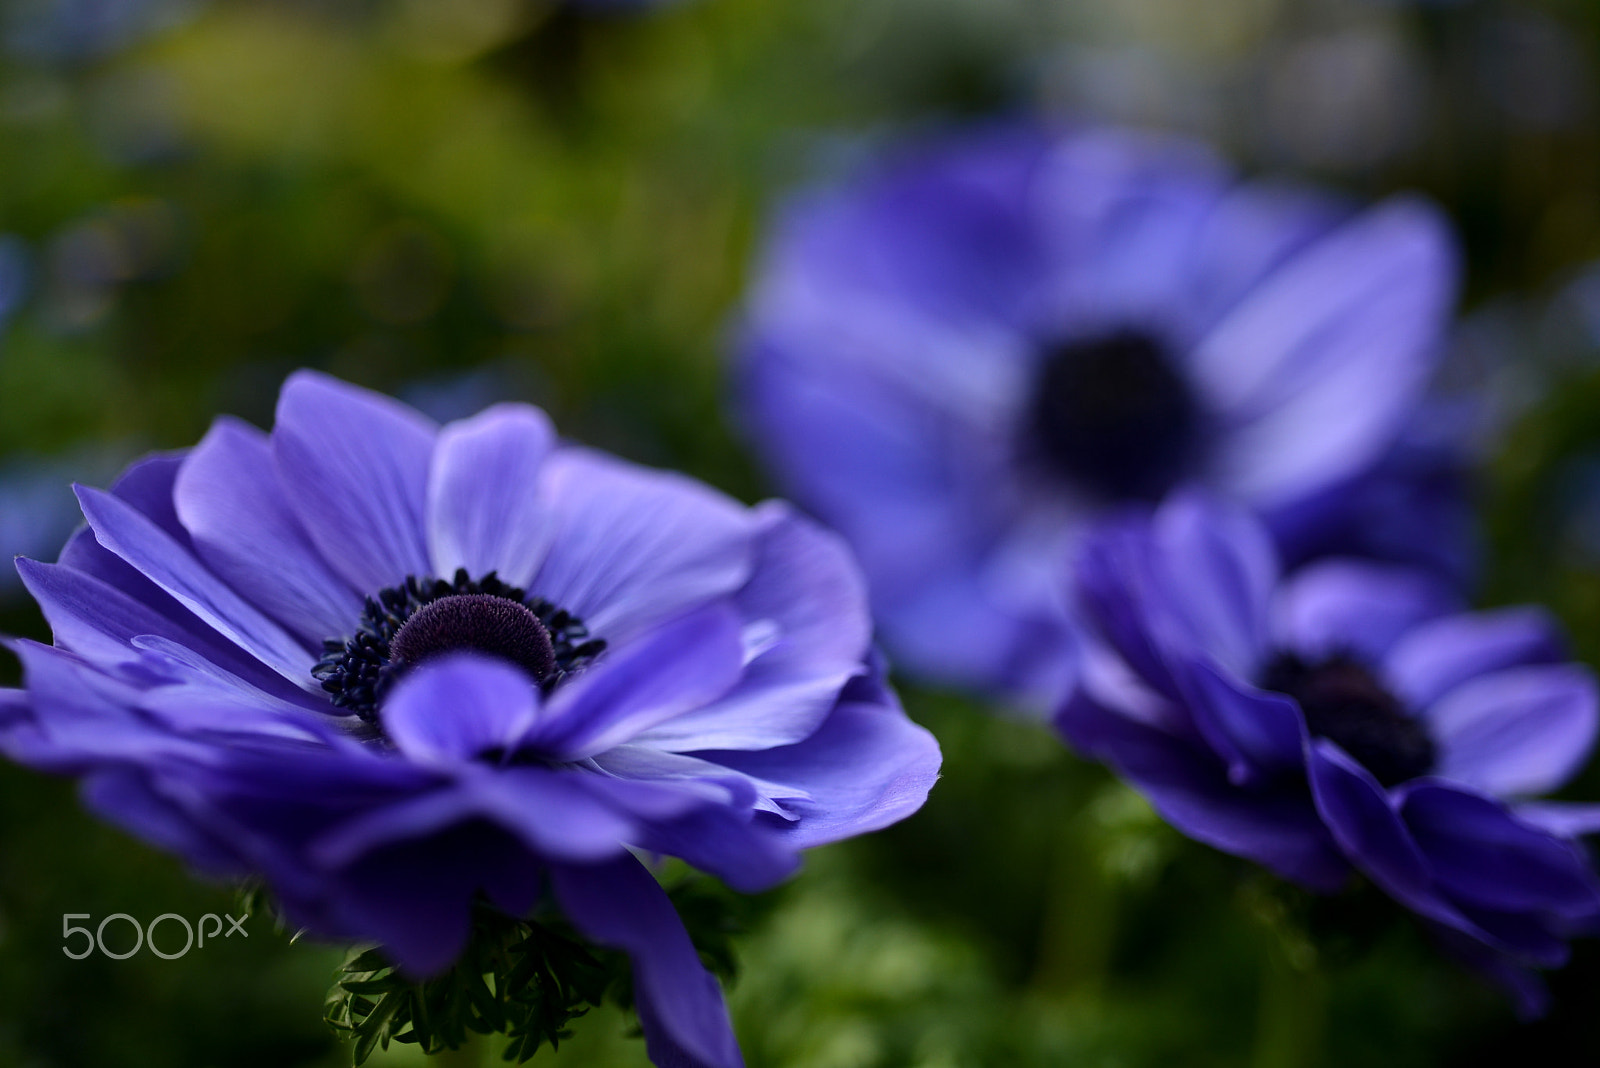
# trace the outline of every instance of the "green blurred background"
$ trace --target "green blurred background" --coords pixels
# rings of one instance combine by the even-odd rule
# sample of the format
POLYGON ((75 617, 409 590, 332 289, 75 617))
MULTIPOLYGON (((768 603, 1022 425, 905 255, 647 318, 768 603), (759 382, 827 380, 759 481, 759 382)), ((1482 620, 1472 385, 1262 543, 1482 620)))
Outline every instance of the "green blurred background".
MULTIPOLYGON (((135 454, 193 443, 218 411, 268 425, 278 382, 304 365, 398 394, 443 419, 507 398, 542 404, 566 433, 640 461, 684 469, 750 501, 769 493, 724 411, 724 339, 769 212, 786 189, 846 172, 880 145, 959 121, 1032 114, 1145 123, 1215 138, 1249 170, 1300 175, 1364 196, 1421 187, 1456 217, 1469 260, 1465 318, 1441 388, 1474 399, 1487 563, 1481 601, 1544 600, 1570 624, 1584 659, 1600 658, 1600 409, 1600 94, 1600 4, 1334 0, 683 0, 651 10, 605 13, 538 0, 0 0, 0 550, 51 559, 74 523, 69 480, 104 483, 135 454)), ((1101 771, 1076 761, 1045 731, 950 696, 905 688, 909 711, 942 739, 946 772, 923 813, 888 832, 814 853, 802 878, 748 905, 732 1011, 751 1067, 1472 1065, 1600 1062, 1600 951, 1581 945, 1545 1022, 1519 1027, 1499 995, 1453 969, 1382 902, 1311 903, 1245 865, 1182 840, 1101 771)), ((292 942, 259 915, 237 936, 173 960, 63 956, 61 915, 238 913, 231 889, 192 882, 178 864, 83 816, 70 784, 0 766, 0 1066, 336 1066, 349 1057, 320 1019, 339 949, 292 942)), ((645 1053, 621 1014, 596 1013, 549 1062, 642 1066, 645 1053)), ((11 577, 0 578, 0 624, 8 634, 47 635, 11 577)), ((492 1041, 440 1060, 490 1064, 492 1041)), ((1600 798, 1594 772, 1570 796, 1600 798)), ((417 1063, 400 1049, 373 1063, 417 1063)))

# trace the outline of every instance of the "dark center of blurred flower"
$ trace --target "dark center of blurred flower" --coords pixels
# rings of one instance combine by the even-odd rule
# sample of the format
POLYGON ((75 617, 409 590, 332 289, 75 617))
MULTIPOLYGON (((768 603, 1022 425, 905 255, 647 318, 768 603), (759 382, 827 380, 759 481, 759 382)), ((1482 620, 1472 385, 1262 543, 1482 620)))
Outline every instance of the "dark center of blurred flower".
POLYGON ((1057 344, 1048 352, 1038 373, 1023 428, 1025 454, 1054 474, 1108 502, 1157 500, 1193 469, 1200 442, 1201 412, 1187 380, 1175 369, 1169 349, 1150 334, 1129 330, 1057 344))
POLYGON ((1375 677, 1366 667, 1346 654, 1335 655, 1311 664, 1292 653, 1282 653, 1270 663, 1261 680, 1262 688, 1288 694, 1299 703, 1311 734, 1335 742, 1387 787, 1427 773, 1435 762, 1435 747, 1427 731, 1375 677))
POLYGON ((404 671, 429 658, 452 651, 473 650, 500 657, 518 665, 546 692, 604 652, 605 640, 590 638, 582 620, 540 598, 529 598, 524 590, 504 584, 493 572, 476 581, 459 569, 451 580, 409 577, 400 586, 387 588, 368 598, 354 636, 325 640, 324 654, 312 670, 335 706, 349 709, 364 720, 375 720, 385 692, 404 671))

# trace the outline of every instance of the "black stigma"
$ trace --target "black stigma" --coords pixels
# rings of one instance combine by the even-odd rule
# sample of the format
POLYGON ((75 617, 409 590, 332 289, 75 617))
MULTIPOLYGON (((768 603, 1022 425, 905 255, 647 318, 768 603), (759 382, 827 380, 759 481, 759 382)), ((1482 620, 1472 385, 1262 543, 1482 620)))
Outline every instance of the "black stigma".
POLYGON ((1055 345, 1047 354, 1038 373, 1024 427, 1023 452, 1047 470, 1106 502, 1155 501, 1195 468, 1201 433, 1201 412, 1188 382, 1174 369, 1170 353, 1158 339, 1139 331, 1123 331, 1055 345))
POLYGON ((1435 763, 1435 745, 1422 724, 1404 710, 1400 702, 1380 684, 1366 667, 1348 655, 1338 654, 1312 664, 1291 653, 1282 653, 1267 667, 1261 682, 1263 688, 1288 694, 1300 704, 1311 734, 1335 742, 1387 787, 1427 773, 1435 763))
POLYGON ((556 670, 554 647, 544 626, 528 608, 512 600, 488 594, 453 594, 433 601, 413 614, 389 642, 392 662, 411 665, 450 651, 473 650, 497 656, 515 663, 540 683, 556 670))
POLYGON ((499 656, 519 665, 547 692, 595 659, 606 648, 604 640, 591 638, 582 621, 541 598, 529 598, 525 591, 503 582, 493 572, 476 581, 459 569, 450 581, 414 576, 367 599, 354 636, 324 641, 324 654, 312 671, 335 706, 349 709, 364 720, 374 721, 386 691, 402 673, 428 657, 453 650, 473 649, 499 656))

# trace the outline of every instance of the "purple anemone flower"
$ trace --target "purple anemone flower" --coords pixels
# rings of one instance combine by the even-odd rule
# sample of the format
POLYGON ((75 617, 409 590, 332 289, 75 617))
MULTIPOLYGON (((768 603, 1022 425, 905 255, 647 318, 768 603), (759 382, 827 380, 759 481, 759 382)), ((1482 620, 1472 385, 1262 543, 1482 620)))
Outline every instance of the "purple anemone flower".
POLYGON ((1105 762, 1147 796, 1165 820, 1192 838, 1263 865, 1318 892, 1337 892, 1355 870, 1434 927, 1451 946, 1510 987, 1524 1013, 1537 1012, 1544 994, 1534 969, 1563 965, 1569 936, 1600 930, 1600 887, 1578 835, 1600 828, 1600 807, 1531 800, 1564 784, 1587 759, 1596 732, 1596 685, 1589 670, 1566 661, 1562 640, 1543 611, 1525 606, 1468 614, 1425 573, 1370 561, 1325 560, 1283 578, 1267 533, 1250 515, 1183 493, 1151 515, 1108 521, 1086 541, 1077 568, 1078 593, 1104 644, 1087 655, 1083 683, 1058 711, 1055 724, 1078 751, 1105 762))
POLYGON ((441 427, 396 402, 315 373, 297 372, 283 386, 271 435, 223 418, 191 452, 146 458, 107 491, 78 491, 87 523, 53 564, 17 562, 54 631, 55 646, 16 641, 27 685, 0 693, 0 748, 28 766, 83 776, 86 802, 99 814, 215 876, 264 875, 290 920, 328 938, 375 940, 411 975, 439 972, 462 950, 477 895, 518 916, 549 891, 579 931, 632 957, 639 1015, 655 1062, 728 1067, 741 1063, 720 992, 641 856, 674 855, 744 891, 763 890, 794 872, 798 850, 885 826, 921 806, 940 766, 936 741, 905 717, 870 653, 870 623, 862 581, 843 543, 778 502, 747 508, 694 481, 559 441, 540 410, 507 404, 441 427))
POLYGON ((754 437, 788 492, 850 540, 864 564, 881 628, 897 662, 931 677, 1050 707, 1070 683, 1078 630, 1063 596, 1065 562, 1089 519, 1130 502, 1155 502, 1182 484, 1197 484, 1270 516, 1288 512, 1366 472, 1387 453, 1431 376, 1454 297, 1457 255, 1445 225, 1430 205, 1403 196, 1363 211, 1307 189, 1239 180, 1201 145, 1109 129, 1054 135, 1028 127, 985 130, 902 155, 852 185, 798 199, 778 221, 740 331, 739 389, 754 437))

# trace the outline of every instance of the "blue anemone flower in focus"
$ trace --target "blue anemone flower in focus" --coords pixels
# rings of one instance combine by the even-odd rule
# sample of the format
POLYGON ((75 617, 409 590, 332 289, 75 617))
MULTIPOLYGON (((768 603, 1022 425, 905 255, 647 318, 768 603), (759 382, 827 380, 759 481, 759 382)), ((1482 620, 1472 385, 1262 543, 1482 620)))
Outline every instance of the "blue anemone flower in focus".
POLYGON ((763 890, 794 872, 799 850, 884 826, 919 808, 938 772, 937 743, 904 715, 872 657, 864 586, 843 543, 778 502, 747 508, 694 481, 559 441, 540 410, 505 404, 441 427, 396 402, 312 372, 297 372, 283 387, 272 433, 220 419, 194 450, 140 461, 109 491, 79 490, 87 522, 54 565, 19 559, 19 571, 54 629, 54 646, 16 641, 26 688, 0 692, 0 748, 26 765, 83 776, 87 803, 99 814, 215 876, 264 875, 290 920, 326 937, 380 941, 400 968, 419 977, 441 971, 463 950, 477 896, 520 916, 550 891, 577 930, 632 957, 638 1014, 656 1063, 731 1066, 741 1063, 718 986, 700 962, 668 898, 635 854, 676 856, 744 891, 763 890))
POLYGON ((1149 798, 1162 817, 1189 837, 1252 860, 1316 891, 1336 892, 1355 871, 1429 923, 1453 950, 1509 986, 1524 1013, 1538 1012, 1545 994, 1534 970, 1564 964, 1569 936, 1600 931, 1600 885, 1578 836, 1600 828, 1600 806, 1535 801, 1565 783, 1586 761, 1596 733, 1596 684, 1589 670, 1568 662, 1557 629, 1542 611, 1522 606, 1468 614, 1424 572, 1366 561, 1326 559, 1283 577, 1267 532, 1249 515, 1185 493, 1148 515, 1109 520, 1086 541, 1076 569, 1079 595, 1104 644, 1087 655, 1083 683, 1057 713, 1055 724, 1077 750, 1108 764, 1149 798))
POLYGON ((1430 380, 1454 298, 1458 258, 1444 221, 1429 204, 1403 196, 1362 211, 1307 189, 1239 180, 1206 149, 1189 141, 1097 128, 1063 135, 1012 126, 983 130, 902 154, 856 182, 798 199, 778 220, 739 332, 738 387, 752 435, 789 493, 849 539, 864 563, 883 635, 898 663, 931 677, 1050 707, 1071 683, 1078 630, 1064 597, 1066 563, 1088 520, 1131 502, 1156 502, 1181 485, 1198 484, 1298 529, 1329 530, 1346 495, 1333 493, 1382 461, 1430 380))

